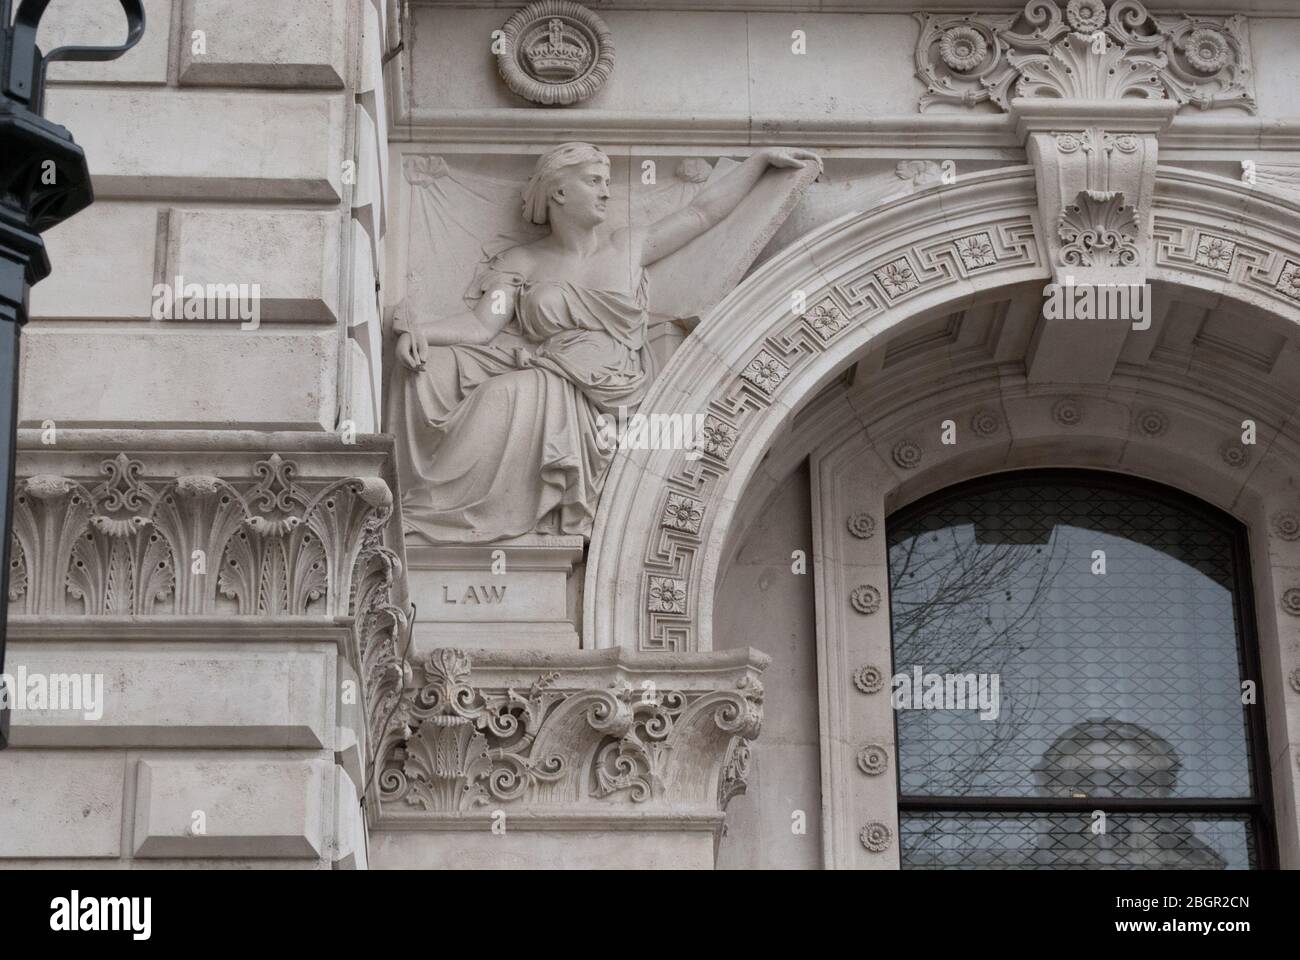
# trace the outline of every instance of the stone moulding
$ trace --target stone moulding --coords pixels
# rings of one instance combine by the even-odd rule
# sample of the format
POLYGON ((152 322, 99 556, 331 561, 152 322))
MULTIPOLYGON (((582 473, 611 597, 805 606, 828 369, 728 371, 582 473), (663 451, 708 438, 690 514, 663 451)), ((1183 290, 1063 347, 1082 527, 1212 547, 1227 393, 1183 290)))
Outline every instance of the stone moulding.
MULTIPOLYGON (((1021 166, 963 176, 956 184, 916 193, 822 227, 764 263, 700 324, 661 373, 643 407, 656 413, 705 414, 707 425, 725 429, 725 441, 692 462, 676 451, 648 451, 642 458, 616 457, 606 483, 588 557, 584 596, 584 642, 597 648, 625 646, 646 650, 709 650, 713 640, 714 593, 746 488, 764 474, 763 458, 796 411, 875 342, 923 315, 938 316, 1021 283, 1041 285, 1057 271, 1049 244, 1059 210, 1041 217, 1035 170, 1021 166), (905 254, 925 268, 926 282, 902 304, 887 303, 872 273, 905 254), (832 299, 849 323, 827 343, 788 309, 791 289, 806 289, 809 305, 832 299), (761 348, 782 356, 790 371, 771 397, 760 396, 738 372, 761 348), (952 238, 987 232, 998 250, 998 271, 967 271, 952 238), (686 495, 700 505, 700 527, 691 533, 663 527, 658 521, 670 494, 686 495), (649 577, 676 579, 685 595, 687 614, 665 613, 648 605, 649 577)), ((1300 303, 1276 288, 1300 260, 1294 226, 1300 207, 1289 199, 1264 195, 1233 179, 1181 168, 1161 167, 1150 192, 1152 247, 1145 255, 1151 279, 1192 290, 1203 290, 1253 320, 1267 312, 1300 322, 1300 303), (1227 274, 1196 263, 1205 222, 1214 221, 1213 234, 1236 245, 1227 274)), ((1154 131, 1164 118, 1144 114, 1151 106, 1168 111, 1167 101, 1133 101, 1144 113, 1125 126, 1154 131)), ((1043 135, 1055 155, 1060 121, 1043 116, 1043 135)), ((1212 465, 1220 462, 1212 447, 1204 451, 1212 465)), ((1151 402, 1175 403, 1152 393, 1151 402)))
POLYGON ((719 815, 732 797, 744 792, 751 757, 749 743, 758 736, 762 719, 764 654, 749 650, 690 655, 631 655, 614 650, 550 654, 521 651, 464 651, 441 647, 426 653, 409 674, 398 706, 381 729, 371 728, 379 762, 377 827, 433 828, 463 820, 484 821, 498 811, 535 817, 584 814, 596 817, 719 815))
POLYGON ((1028 0, 1021 13, 1000 15, 916 13, 922 28, 914 54, 916 75, 927 87, 918 104, 921 111, 939 102, 970 107, 988 101, 1007 112, 1014 97, 1101 99, 1132 97, 1168 100, 1205 109, 1233 105, 1255 113, 1252 64, 1245 17, 1155 16, 1138 0, 1115 0, 1108 5, 1088 0, 1028 0))

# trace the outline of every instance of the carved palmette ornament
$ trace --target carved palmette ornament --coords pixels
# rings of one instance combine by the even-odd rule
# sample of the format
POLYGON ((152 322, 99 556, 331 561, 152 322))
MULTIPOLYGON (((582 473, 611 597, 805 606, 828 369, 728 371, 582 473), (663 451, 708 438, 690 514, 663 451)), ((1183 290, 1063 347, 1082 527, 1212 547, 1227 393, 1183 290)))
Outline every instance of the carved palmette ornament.
POLYGON ((731 797, 743 792, 750 759, 748 741, 757 736, 761 720, 763 690, 758 680, 744 676, 733 689, 665 690, 651 695, 622 681, 607 688, 563 689, 559 672, 542 673, 525 692, 508 686, 496 692, 472 684, 470 657, 459 650, 441 649, 431 652, 415 670, 400 713, 409 735, 387 737, 382 748, 383 767, 378 778, 381 805, 417 809, 436 815, 469 813, 482 806, 519 802, 532 806, 618 799, 635 804, 712 803, 721 809, 731 797))
POLYGON ((313 614, 347 616, 355 600, 354 571, 368 537, 392 512, 391 492, 378 478, 356 478, 302 485, 294 479, 295 465, 275 455, 254 465, 254 482, 194 474, 145 481, 142 461, 120 453, 99 465, 105 479, 92 489, 76 479, 45 475, 22 479, 16 486, 9 609, 15 614, 156 615, 206 615, 224 613, 267 616, 313 614))
POLYGON ((539 0, 519 11, 506 22, 496 43, 499 72, 513 93, 537 103, 547 105, 569 105, 588 98, 601 88, 612 72, 615 58, 613 37, 602 19, 584 6, 570 0, 539 0))
POLYGON ((1244 17, 1155 16, 1138 0, 1029 0, 1018 14, 956 16, 918 12, 922 30, 915 52, 916 75, 927 87, 918 104, 921 111, 938 102, 971 106, 988 101, 1005 111, 1014 97, 1053 97, 1069 99, 1106 99, 1132 97, 1170 100, 1206 109, 1230 104, 1255 111, 1251 57, 1244 17))
POLYGON ((1059 218, 1057 229, 1061 244, 1060 261, 1067 266, 1132 266, 1138 259, 1137 240, 1139 225, 1135 209, 1126 203, 1123 192, 1085 190, 1079 192, 1074 202, 1066 205, 1059 218))

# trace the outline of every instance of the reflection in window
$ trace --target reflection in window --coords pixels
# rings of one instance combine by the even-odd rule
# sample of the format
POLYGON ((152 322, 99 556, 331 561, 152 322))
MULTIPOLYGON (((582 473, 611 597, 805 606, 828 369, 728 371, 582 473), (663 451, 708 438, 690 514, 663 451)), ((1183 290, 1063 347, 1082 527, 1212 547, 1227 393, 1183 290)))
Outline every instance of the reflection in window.
POLYGON ((1252 716, 1242 703, 1241 680, 1253 677, 1239 638, 1239 530, 1232 520, 1162 489, 1100 475, 1042 472, 1001 477, 940 493, 890 518, 888 533, 895 676, 997 677, 997 712, 921 705, 920 697, 896 701, 903 865, 910 867, 1171 867, 1215 869, 1257 867, 1266 796, 1252 763, 1252 716))

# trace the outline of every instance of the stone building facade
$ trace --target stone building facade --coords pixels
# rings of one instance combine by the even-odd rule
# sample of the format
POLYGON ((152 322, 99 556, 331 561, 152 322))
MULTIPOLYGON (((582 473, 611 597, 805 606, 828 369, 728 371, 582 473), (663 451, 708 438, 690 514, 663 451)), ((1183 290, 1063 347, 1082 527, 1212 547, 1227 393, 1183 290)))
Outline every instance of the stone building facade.
MULTIPOLYGON (((1300 219, 1300 123, 1293 105, 1300 17, 1282 0, 918 2, 295 0, 148 0, 145 39, 120 62, 54 66, 46 115, 70 128, 89 156, 98 202, 46 237, 56 272, 34 291, 23 356, 9 635, 13 743, 0 757, 0 866, 575 867, 1300 866, 1300 219), (919 694, 928 672, 998 684, 985 713, 919 694), (542 459, 502 476, 528 442, 542 459), (918 709, 899 693, 915 669, 918 709)), ((117 34, 112 4, 52 6, 41 42, 117 34)))

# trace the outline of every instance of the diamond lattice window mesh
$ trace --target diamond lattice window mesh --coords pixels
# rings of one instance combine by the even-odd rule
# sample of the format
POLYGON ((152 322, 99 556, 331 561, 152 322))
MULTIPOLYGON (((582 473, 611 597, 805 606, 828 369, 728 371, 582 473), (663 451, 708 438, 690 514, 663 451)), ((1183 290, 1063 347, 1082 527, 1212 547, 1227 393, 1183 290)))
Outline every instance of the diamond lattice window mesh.
POLYGON ((919 695, 896 709, 904 866, 1157 866, 1244 867, 1256 863, 1252 818, 1172 807, 1194 800, 1254 802, 1256 794, 1247 709, 1242 703, 1242 681, 1248 677, 1241 639, 1235 529, 1206 509, 1192 509, 1180 498, 1107 480, 1037 474, 1003 479, 937 495, 891 519, 888 532, 895 675, 930 683, 926 675, 981 677, 997 710, 925 708, 919 695), (1100 834, 1086 815, 1020 809, 1041 798, 1078 802, 1080 810, 1112 800, 1145 802, 1151 809, 1111 815, 1100 834), (932 810, 939 798, 960 798, 953 811, 932 810))

